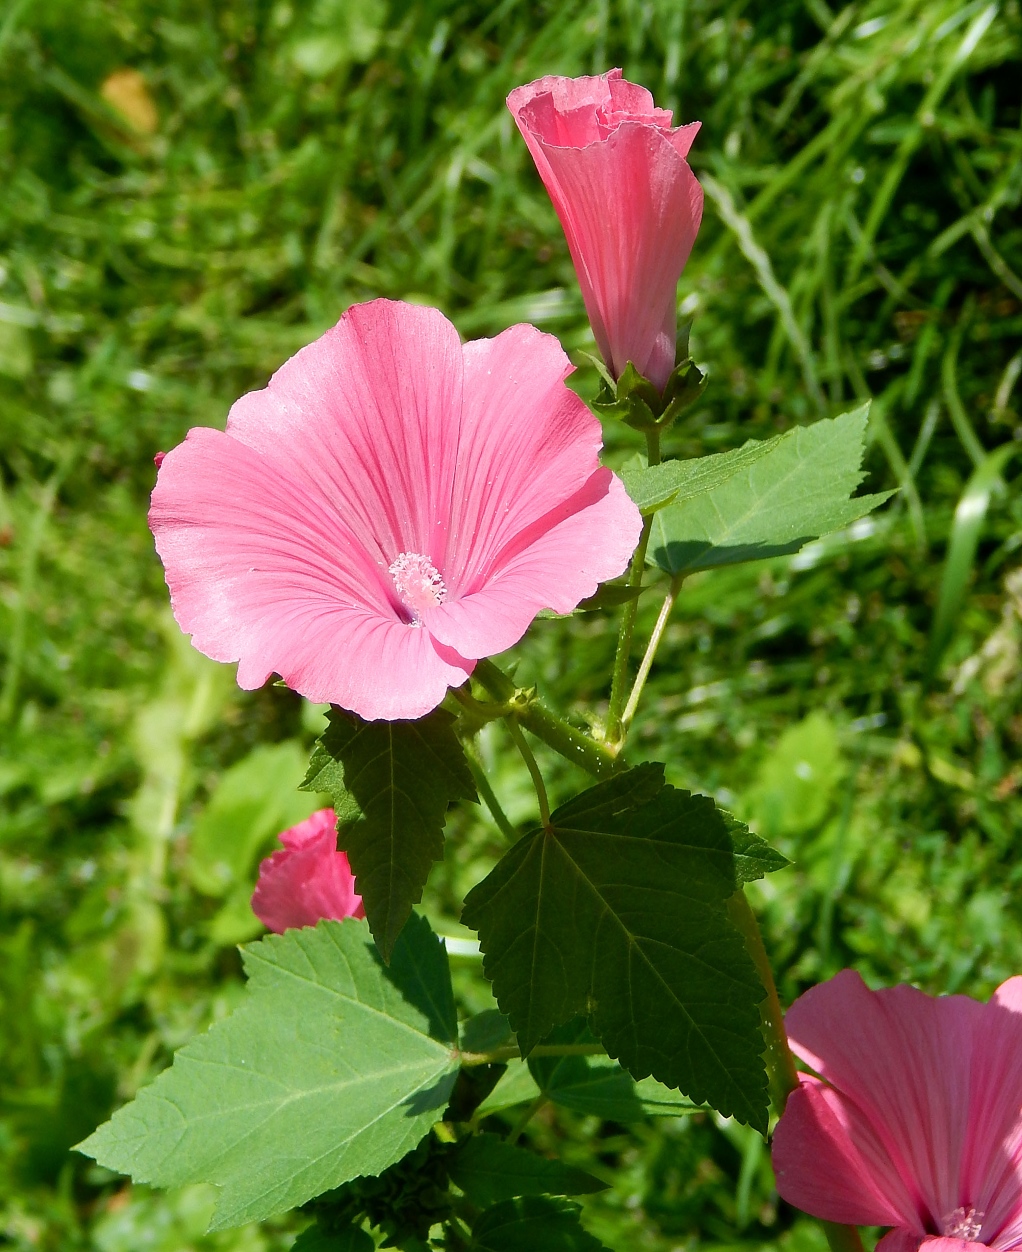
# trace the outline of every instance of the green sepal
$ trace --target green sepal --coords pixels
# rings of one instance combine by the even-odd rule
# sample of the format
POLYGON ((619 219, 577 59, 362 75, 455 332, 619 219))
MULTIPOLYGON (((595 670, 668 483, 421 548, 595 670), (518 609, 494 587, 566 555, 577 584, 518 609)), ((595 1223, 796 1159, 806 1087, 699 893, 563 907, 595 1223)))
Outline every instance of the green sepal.
POLYGON ((706 386, 707 378, 692 361, 689 351, 689 325, 684 325, 678 334, 675 365, 662 391, 638 371, 632 362, 628 362, 618 379, 614 381, 603 363, 591 358, 597 366, 601 377, 601 389, 592 406, 597 412, 620 417, 626 424, 639 431, 666 430, 683 411, 698 400, 706 386))

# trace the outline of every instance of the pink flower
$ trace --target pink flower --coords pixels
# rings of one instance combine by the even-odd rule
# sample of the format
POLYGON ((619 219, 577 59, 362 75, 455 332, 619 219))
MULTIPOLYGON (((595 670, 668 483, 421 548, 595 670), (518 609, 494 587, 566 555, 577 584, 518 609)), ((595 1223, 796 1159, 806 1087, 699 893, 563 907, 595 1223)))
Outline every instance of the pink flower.
POLYGON ((197 427, 162 462, 149 519, 166 571, 175 617, 200 651, 219 661, 238 661, 238 685, 259 688, 274 671, 309 700, 339 704, 367 719, 417 718, 427 713, 471 673, 476 659, 501 652, 519 640, 542 607, 565 613, 626 567, 642 523, 618 478, 598 464, 600 425, 563 381, 573 368, 555 339, 523 324, 463 346, 453 325, 436 310, 381 299, 351 307, 336 326, 283 365, 264 390, 245 395, 232 407, 225 432, 197 427))
POLYGON ((628 362, 662 390, 674 366, 677 312, 676 288, 700 227, 704 193, 685 159, 699 129, 698 122, 672 129, 672 112, 656 108, 647 89, 623 80, 619 68, 598 77, 546 77, 513 90, 506 101, 528 146, 563 227, 597 344, 613 377, 619 377, 628 362))
POLYGON ((258 880, 252 899, 252 910, 268 928, 278 933, 290 928, 313 926, 321 919, 363 918, 365 914, 345 852, 337 850, 336 818, 333 808, 318 810, 304 821, 280 834, 284 849, 273 853, 261 862, 258 880))
POLYGON ((810 1214, 836 1223, 891 1226, 880 1246, 884 1252, 964 1252, 968 1245, 1005 1249, 1022 1248, 1022 976, 1004 982, 987 1005, 963 996, 934 998, 905 985, 872 993, 855 972, 845 971, 799 998, 786 1017, 791 1048, 819 1077, 802 1076, 801 1085, 790 1097, 774 1136, 773 1159, 780 1196, 810 1214))

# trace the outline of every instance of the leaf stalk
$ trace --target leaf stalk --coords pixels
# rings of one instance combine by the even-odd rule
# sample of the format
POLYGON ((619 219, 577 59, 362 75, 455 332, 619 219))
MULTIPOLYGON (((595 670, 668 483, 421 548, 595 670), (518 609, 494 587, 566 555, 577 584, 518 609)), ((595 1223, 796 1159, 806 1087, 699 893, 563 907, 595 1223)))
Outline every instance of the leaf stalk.
POLYGON ((621 744, 627 735, 630 724, 634 717, 643 690, 672 611, 678 597, 683 579, 683 575, 678 575, 672 580, 669 591, 663 603, 622 715, 621 722, 621 744))
POLYGON ((549 801, 544 781, 534 754, 528 744, 516 718, 512 715, 506 719, 508 729, 529 771, 536 792, 542 826, 548 830, 551 826, 549 801))
MULTIPOLYGON (((584 1043, 580 1044, 539 1044, 528 1053, 530 1057, 549 1057, 600 1056, 605 1055, 605 1050, 600 1043, 584 1043)), ((508 1044, 483 1052, 458 1052, 458 1059, 461 1064, 467 1066, 506 1062, 512 1060, 524 1059, 517 1044, 508 1044)))

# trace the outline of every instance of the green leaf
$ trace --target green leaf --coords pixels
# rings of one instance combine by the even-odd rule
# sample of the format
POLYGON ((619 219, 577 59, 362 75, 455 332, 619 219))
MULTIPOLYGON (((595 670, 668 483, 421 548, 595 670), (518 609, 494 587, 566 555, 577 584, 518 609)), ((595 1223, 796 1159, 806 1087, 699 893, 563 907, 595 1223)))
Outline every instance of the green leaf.
POLYGON ((471 1053, 488 1052, 512 1042, 514 1036, 507 1018, 496 1009, 488 1009, 472 1017, 461 1025, 461 1051, 471 1053))
POLYGON ((485 1210, 474 1222, 471 1252, 556 1252, 608 1252, 604 1245, 581 1226, 579 1219, 580 1207, 569 1201, 544 1197, 531 1196, 505 1201, 485 1210))
POLYGON ((301 1233, 292 1245, 291 1252, 374 1252, 375 1246, 374 1240, 364 1229, 353 1225, 346 1227, 338 1232, 328 1232, 316 1223, 301 1233))
MULTIPOLYGON (((704 1106, 695 1104, 687 1097, 649 1076, 637 1082, 619 1064, 608 1057, 591 1056, 540 1057, 532 1055, 527 1063, 539 1091, 555 1103, 578 1113, 597 1116, 603 1119, 627 1123, 651 1116, 677 1116, 697 1111, 704 1106)), ((585 1018, 579 1018, 558 1028, 542 1042, 550 1044, 573 1044, 594 1042, 594 1037, 585 1018)))
POLYGON ((653 521, 648 560, 673 576, 710 567, 792 553, 811 540, 850 524, 888 499, 892 492, 849 498, 864 476, 861 470, 868 405, 850 413, 795 429, 763 443, 749 442, 736 451, 701 459, 705 461, 672 463, 632 474, 631 488, 646 504, 647 511, 660 507, 653 521), (675 482, 679 488, 673 498, 667 493, 675 482))
POLYGON ((584 1171, 537 1155, 491 1134, 483 1133, 465 1139, 448 1161, 449 1176, 474 1204, 485 1207, 516 1197, 548 1194, 557 1195, 572 1195, 590 1193, 605 1189, 606 1185, 584 1171))
POLYGON ((359 1175, 378 1173, 413 1149, 443 1112, 456 1076, 456 1019, 446 952, 424 919, 414 916, 399 939, 389 967, 384 966, 363 921, 328 922, 270 937, 243 949, 249 985, 242 1007, 177 1053, 173 1065, 78 1147, 104 1166, 162 1188, 207 1181, 221 1188, 213 1229, 260 1220, 300 1204, 359 1175))
POLYGON ((525 834, 466 899, 464 921, 479 931, 487 976, 526 1056, 553 1027, 585 1011, 606 1050, 638 1078, 652 1076, 692 1098, 760 1128, 766 1127, 766 1090, 758 1012, 763 989, 740 936, 729 920, 724 906, 739 884, 727 821, 709 799, 665 786, 661 764, 645 764, 592 788, 555 811, 549 828, 525 834))
POLYGON ((507 1063, 507 1068, 491 1092, 478 1106, 476 1110, 477 1116, 484 1117, 521 1104, 535 1100, 541 1093, 526 1063, 520 1060, 513 1060, 507 1063))
POLYGON ((260 746, 224 773, 219 783, 196 822, 190 838, 187 871, 193 886, 209 896, 224 896, 238 887, 247 898, 251 893, 250 872, 258 856, 277 834, 308 817, 319 805, 318 798, 299 793, 304 765, 302 746, 295 740, 260 746))
POLYGON ((303 789, 330 793, 339 819, 339 846, 346 850, 371 930, 386 960, 414 905, 420 900, 432 863, 442 855, 446 812, 451 801, 477 799, 473 779, 461 745, 453 730, 456 719, 442 708, 417 721, 366 722, 340 708, 331 709, 329 723, 315 750, 303 789))
POLYGON ((789 860, 760 837, 752 832, 746 824, 726 810, 717 809, 728 827, 734 852, 736 876, 742 884, 763 878, 766 874, 778 871, 792 864, 789 860))

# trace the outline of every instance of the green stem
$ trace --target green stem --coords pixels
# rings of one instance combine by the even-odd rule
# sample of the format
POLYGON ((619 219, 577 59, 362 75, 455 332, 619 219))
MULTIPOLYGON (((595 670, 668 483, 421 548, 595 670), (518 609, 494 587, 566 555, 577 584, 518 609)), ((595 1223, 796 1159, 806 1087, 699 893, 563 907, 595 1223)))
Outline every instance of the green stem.
MULTIPOLYGON (((628 665, 638 608, 638 596, 623 605, 614 663, 605 734, 608 743, 618 750, 623 737, 622 728, 622 713, 628 676, 628 665)), ((642 579, 653 520, 652 514, 644 518, 638 544, 632 558, 627 581, 630 586, 638 585, 642 579)), ((655 430, 646 432, 649 465, 660 464, 660 432, 655 430)))
POLYGON ((515 1143, 533 1117, 547 1102, 548 1098, 543 1092, 532 1101, 509 1133, 506 1141, 510 1144, 515 1143))
MULTIPOLYGON (((772 971, 757 920, 742 888, 727 901, 729 915, 741 934, 766 991, 766 996, 761 1005, 761 1025, 766 1044, 765 1057, 772 1102, 777 1113, 782 1114, 788 1097, 800 1084, 785 1030, 783 1014, 772 971)), ((822 1222, 831 1252, 864 1252, 860 1236, 856 1227, 822 1222)))
POLYGON ((778 1114, 782 1114, 788 1095, 799 1086, 798 1073, 788 1044, 783 1014, 772 971, 765 949, 757 920, 741 887, 728 901, 728 911, 731 919, 741 934, 763 984, 766 994, 761 1006, 762 1029, 766 1043, 765 1057, 772 1102, 778 1114))
POLYGON ((514 715, 505 719, 508 729, 520 752, 530 773, 536 791, 540 814, 541 823, 545 829, 550 829, 550 812, 548 796, 543 778, 534 754, 529 746, 514 715))
POLYGON ((509 842, 515 842, 519 834, 503 810, 481 763, 469 746, 465 744, 465 755, 479 795, 489 811, 497 827, 509 842))
MULTIPOLYGON (((596 778, 608 778, 619 767, 616 754, 552 712, 535 697, 525 698, 524 694, 515 712, 517 722, 563 757, 596 778)), ((514 681, 490 661, 485 659, 477 662, 473 675, 495 700, 503 702, 513 700, 517 691, 514 681)))
POLYGON ((622 715, 621 724, 621 742, 623 743, 636 710, 653 662, 681 588, 682 576, 678 575, 672 582, 655 625, 622 715))
MULTIPOLYGON (((530 1057, 548 1057, 601 1056, 605 1054, 603 1046, 597 1043, 591 1044, 558 1044, 538 1045, 529 1053, 530 1057)), ((518 1044, 508 1044, 483 1052, 461 1052, 458 1057, 460 1064, 470 1066, 504 1062, 522 1059, 518 1044)))

